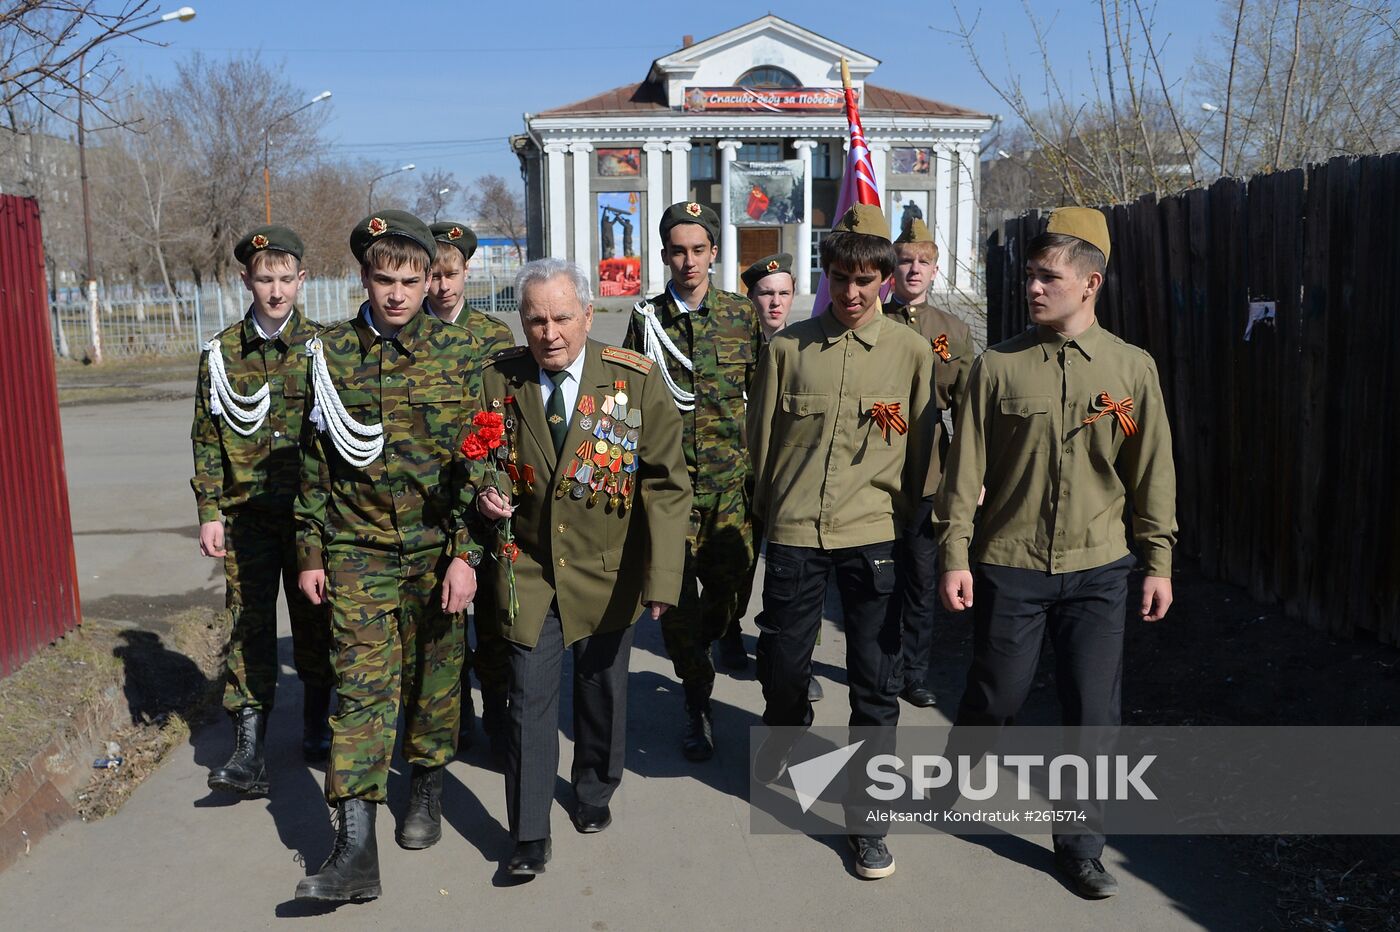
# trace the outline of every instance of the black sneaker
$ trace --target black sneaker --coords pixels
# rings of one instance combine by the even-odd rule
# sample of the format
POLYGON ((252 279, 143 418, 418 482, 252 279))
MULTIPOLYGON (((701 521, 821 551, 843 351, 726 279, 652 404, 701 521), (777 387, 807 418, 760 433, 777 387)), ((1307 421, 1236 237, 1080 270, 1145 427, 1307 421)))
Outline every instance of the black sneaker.
POLYGON ((855 855, 855 868, 857 875, 864 879, 878 879, 890 876, 895 872, 895 863, 892 855, 889 851, 884 836, 848 835, 848 841, 855 855))
POLYGON ((1118 882, 1111 873, 1106 870, 1098 858, 1078 858, 1056 853, 1055 860, 1057 870, 1070 884, 1073 890, 1082 897, 1089 899, 1102 899, 1118 894, 1118 882))
POLYGON ((788 740, 779 738, 776 734, 770 734, 759 747, 755 753, 752 769, 753 778, 759 783, 770 784, 778 782, 787 771, 788 761, 792 746, 788 740))

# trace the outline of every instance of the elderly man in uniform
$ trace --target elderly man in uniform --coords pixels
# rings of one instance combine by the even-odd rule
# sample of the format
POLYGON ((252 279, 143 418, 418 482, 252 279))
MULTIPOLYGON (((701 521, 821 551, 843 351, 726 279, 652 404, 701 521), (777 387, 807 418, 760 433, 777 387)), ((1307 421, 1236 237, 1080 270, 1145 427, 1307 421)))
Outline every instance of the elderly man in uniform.
MULTIPOLYGON (((811 659, 822 618, 828 578, 834 575, 844 614, 851 726, 882 726, 863 743, 851 771, 860 774, 868 757, 893 750, 902 678, 897 556, 898 538, 916 509, 926 479, 932 435, 932 354, 927 339, 882 315, 879 289, 896 264, 887 221, 878 207, 855 204, 821 243, 821 262, 830 284, 831 304, 822 315, 790 325, 770 342, 755 379, 748 419, 755 469, 754 506, 767 543, 758 661, 765 700, 764 725, 808 727, 814 718, 808 692, 811 659)), ((853 795, 846 805, 856 875, 870 880, 891 875, 896 867, 882 834, 871 834, 863 800, 853 795)), ((791 743, 785 732, 773 732, 754 755, 754 778, 774 783, 785 771, 791 743)), ((854 795, 863 781, 851 781, 854 795)))
POLYGON ((241 275, 253 298, 248 314, 204 344, 199 370, 192 435, 195 467, 194 488, 200 523, 200 549, 206 557, 223 558, 227 585, 226 600, 232 621, 225 677, 224 705, 235 724, 235 746, 230 759, 207 778, 210 788, 249 797, 264 796, 269 788, 264 748, 267 719, 273 707, 278 672, 276 610, 279 582, 284 590, 291 623, 294 667, 303 684, 303 756, 314 763, 327 759, 330 740, 327 718, 331 686, 329 617, 325 609, 313 606, 297 588, 295 538, 292 507, 299 483, 298 441, 305 412, 304 347, 320 327, 297 308, 296 299, 307 275, 301 266, 303 243, 295 232, 283 226, 263 226, 247 233, 234 248, 235 257, 245 267, 241 275))
POLYGON ((663 258, 672 274, 666 292, 635 306, 624 345, 652 359, 671 394, 683 422, 682 448, 694 491, 683 586, 679 604, 661 620, 665 646, 684 688, 687 725, 681 748, 686 759, 699 762, 713 757, 715 746, 710 700, 716 676, 710 646, 739 621, 747 604, 755 556, 750 510, 748 450, 744 435, 745 397, 763 340, 753 305, 746 297, 712 288, 708 277, 717 253, 719 220, 714 210, 693 201, 668 206, 659 222, 663 258))
POLYGON ((645 604, 652 619, 663 618, 680 596, 691 488, 681 449, 681 420, 653 362, 638 353, 589 341, 593 301, 588 276, 571 262, 543 258, 523 265, 515 281, 527 346, 495 353, 483 373, 484 413, 499 413, 504 436, 494 452, 478 446, 471 477, 484 492, 476 504, 484 518, 501 522, 494 547, 499 622, 509 650, 510 681, 506 791, 510 833, 516 844, 505 869, 517 877, 543 873, 551 855, 550 814, 559 759, 558 710, 562 656, 567 647, 573 654, 574 753, 571 776, 577 804, 571 817, 579 833, 602 832, 611 822, 610 801, 623 776, 628 664, 635 624, 645 604))
POLYGON ((385 801, 399 714, 404 713, 403 755, 412 768, 409 806, 396 838, 401 847, 421 850, 440 839, 443 771, 454 752, 459 723, 464 637, 460 614, 473 596, 482 549, 469 538, 466 521, 466 461, 457 450, 464 421, 479 404, 477 373, 481 362, 475 337, 421 310, 437 245, 427 226, 408 212, 386 209, 363 219, 349 237, 369 298, 352 319, 326 329, 307 346, 313 406, 303 441, 301 492, 296 503, 299 586, 312 602, 330 601, 338 698, 325 798, 337 811, 337 839, 323 867, 297 885, 297 899, 342 901, 377 897, 381 891, 375 824, 376 807, 385 801))
POLYGON ((905 683, 900 696, 914 707, 932 707, 937 701, 927 682, 937 595, 936 548, 932 522, 933 502, 949 440, 942 414, 945 410, 956 418, 975 353, 968 324, 929 302, 928 293, 938 271, 938 248, 923 219, 914 218, 895 240, 896 261, 892 299, 883 309, 887 317, 905 323, 928 340, 934 354, 934 395, 935 409, 930 469, 921 504, 904 533, 904 552, 902 609, 904 670, 905 683))
MULTIPOLYGON (((1094 312, 1111 250, 1104 215, 1088 208, 1060 208, 1051 215, 1047 231, 1027 244, 1026 293, 1033 328, 989 349, 973 367, 936 503, 942 572, 939 595, 949 611, 974 610, 974 656, 955 725, 1002 726, 1017 713, 1031 688, 1044 639, 1054 645, 1063 724, 1112 728, 1120 723, 1122 653, 1132 556, 1125 536, 1124 511, 1131 502, 1133 536, 1146 571, 1138 613, 1149 623, 1164 618, 1172 602, 1171 564, 1175 535, 1175 479, 1168 421, 1155 365, 1150 355, 1100 328, 1094 312)), ((1117 882, 1102 864, 1101 813, 1089 803, 1090 823, 1055 832, 1055 866, 1082 897, 1103 898, 1117 893, 1117 882)), ((1100 737, 1087 753, 1107 753, 1100 737)), ((950 745, 960 746, 956 727, 950 745)))
MULTIPOLYGON (((480 358, 515 345, 515 339, 508 326, 498 318, 474 309, 466 303, 465 288, 470 262, 478 246, 478 238, 468 226, 455 220, 431 223, 429 228, 438 245, 427 292, 427 308, 444 322, 466 330, 476 339, 480 358)), ((462 713, 458 749, 465 750, 472 742, 474 711, 471 694, 470 673, 474 666, 481 685, 483 704, 483 727, 491 741, 493 752, 504 753, 505 708, 508 672, 505 646, 494 632, 494 594, 490 585, 490 573, 478 576, 478 587, 472 610, 472 622, 475 629, 477 649, 474 653, 468 644, 462 672, 462 713)))

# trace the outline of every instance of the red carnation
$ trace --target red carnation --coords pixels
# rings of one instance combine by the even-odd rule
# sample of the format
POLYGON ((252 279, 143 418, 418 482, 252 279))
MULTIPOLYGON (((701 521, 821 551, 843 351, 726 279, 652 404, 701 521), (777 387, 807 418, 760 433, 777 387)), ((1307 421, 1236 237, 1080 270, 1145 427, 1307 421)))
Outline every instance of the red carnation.
POLYGON ((517 560, 520 554, 520 549, 514 541, 508 541, 502 544, 501 551, 502 556, 507 557, 512 564, 517 560))
POLYGON ((486 442, 478 435, 474 433, 467 436, 464 440, 461 447, 463 454, 472 460, 482 460, 488 455, 490 448, 486 442))
POLYGON ((474 427, 480 428, 503 429, 504 423, 504 418, 500 413, 492 411, 481 411, 475 415, 472 422, 474 427))

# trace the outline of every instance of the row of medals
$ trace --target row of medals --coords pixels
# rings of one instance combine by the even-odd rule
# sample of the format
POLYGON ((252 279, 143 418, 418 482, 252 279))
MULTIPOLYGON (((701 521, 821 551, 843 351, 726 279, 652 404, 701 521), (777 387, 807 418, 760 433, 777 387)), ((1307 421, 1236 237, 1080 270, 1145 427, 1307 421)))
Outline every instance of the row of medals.
POLYGON ((614 394, 604 396, 600 407, 593 395, 581 395, 578 402, 579 426, 593 436, 593 441, 584 440, 574 452, 570 465, 563 471, 554 497, 561 500, 566 494, 577 501, 587 497, 586 506, 593 507, 605 497, 605 510, 624 516, 630 504, 638 462, 636 453, 642 422, 641 407, 629 407, 625 380, 614 381, 614 394))

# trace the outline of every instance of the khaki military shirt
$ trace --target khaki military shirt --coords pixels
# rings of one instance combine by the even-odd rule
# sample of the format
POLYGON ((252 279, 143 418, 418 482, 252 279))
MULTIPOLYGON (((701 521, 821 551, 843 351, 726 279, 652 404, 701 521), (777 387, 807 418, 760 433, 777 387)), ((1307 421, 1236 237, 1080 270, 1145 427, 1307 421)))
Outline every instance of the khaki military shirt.
MULTIPOLYGON (((682 448, 696 495, 713 494, 730 489, 748 479, 749 471, 745 427, 745 399, 764 340, 755 309, 747 297, 709 287, 699 307, 688 312, 680 308, 669 288, 650 302, 663 329, 677 348, 693 362, 693 374, 662 349, 657 365, 664 365, 679 387, 696 395, 693 411, 680 411, 683 427, 682 448)), ((646 346, 643 317, 633 312, 623 346, 643 354, 646 346)))
POLYGON ((537 643, 550 602, 556 602, 566 645, 595 633, 621 630, 638 620, 643 600, 675 605, 679 600, 692 493, 681 449, 681 420, 669 392, 650 361, 639 354, 591 341, 586 342, 583 366, 561 454, 556 455, 545 412, 538 364, 524 346, 498 353, 488 363, 482 377, 486 409, 501 412, 506 420, 506 461, 478 460, 471 463, 472 482, 477 486, 492 482, 510 495, 516 507, 510 525, 520 552, 514 566, 519 611, 512 623, 507 610, 508 575, 499 539, 492 541, 494 583, 499 597, 498 618, 504 638, 529 647, 537 643), (618 419, 618 395, 625 399, 625 414, 618 419))
POLYGON ((838 549, 894 540, 903 530, 926 482, 933 419, 932 354, 927 340, 879 313, 857 330, 849 330, 829 313, 790 325, 772 338, 763 356, 751 394, 748 423, 755 472, 754 511, 769 541, 787 545, 838 549), (873 413, 878 405, 896 407, 906 429, 882 429, 873 413))
POLYGON ((252 396, 265 385, 269 388, 269 407, 264 422, 246 438, 228 426, 224 417, 210 413, 210 378, 208 352, 200 356, 192 433, 195 473, 191 481, 200 523, 216 520, 221 512, 227 514, 245 508, 289 514, 299 486, 299 447, 306 391, 304 345, 320 327, 307 319, 296 306, 276 336, 261 336, 251 313, 216 336, 231 389, 239 395, 252 396))
POLYGON ((1133 536, 1149 575, 1169 577, 1176 534, 1174 471, 1169 427, 1155 364, 1149 354, 1094 325, 1070 341, 1048 328, 1033 328, 988 350, 974 365, 935 506, 935 521, 940 541, 940 564, 944 570, 969 569, 971 561, 1057 573, 1097 568, 1129 553, 1124 526, 1124 503, 1131 500, 1133 536), (1114 403, 1132 403, 1128 424, 1099 400, 1102 392, 1114 403), (978 510, 978 495, 985 484, 985 502, 978 510))
MULTIPOLYGON (((446 550, 458 556, 474 549, 462 512, 472 497, 464 492, 467 466, 458 446, 472 412, 480 408, 478 343, 471 334, 421 311, 392 337, 377 336, 366 319, 365 307, 351 320, 325 329, 321 334, 322 350, 332 384, 347 414, 363 426, 384 425, 384 441, 381 455, 362 468, 345 461, 321 425, 330 413, 313 410, 302 436, 302 485, 295 506, 299 566, 302 570, 321 569, 335 556, 362 560, 368 553, 413 575, 431 569, 446 550)), ((320 397, 312 390, 313 408, 332 405, 333 399, 320 397)), ((312 362, 306 359, 308 383, 312 362)))
POLYGON ((955 418, 963 396, 975 354, 971 331, 967 324, 950 313, 935 307, 927 300, 910 305, 893 299, 885 308, 885 315, 906 324, 928 339, 934 354, 934 373, 935 405, 940 414, 935 416, 933 450, 924 495, 933 495, 940 481, 943 462, 947 453, 949 438, 941 413, 946 410, 955 418))

